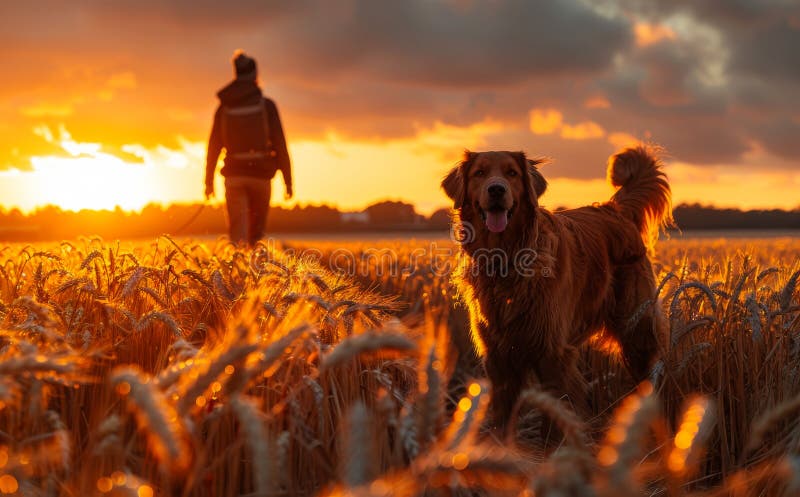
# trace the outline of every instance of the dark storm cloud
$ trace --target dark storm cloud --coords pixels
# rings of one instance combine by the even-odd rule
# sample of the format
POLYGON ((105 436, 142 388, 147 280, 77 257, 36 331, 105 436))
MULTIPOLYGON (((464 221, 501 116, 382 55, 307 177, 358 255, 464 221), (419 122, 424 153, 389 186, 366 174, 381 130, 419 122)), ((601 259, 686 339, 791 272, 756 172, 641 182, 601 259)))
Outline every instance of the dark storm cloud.
POLYGON ((644 12, 649 12, 657 18, 661 18, 678 13, 685 13, 693 16, 700 21, 717 29, 724 39, 731 55, 729 69, 732 74, 745 75, 755 75, 766 78, 784 78, 800 83, 800 52, 796 47, 800 46, 800 3, 795 0, 711 0, 699 2, 688 0, 658 0, 638 4, 651 7, 644 12))
POLYGON ((709 75, 709 65, 716 63, 717 54, 692 40, 680 40, 661 42, 631 51, 617 70, 598 84, 614 103, 614 119, 601 121, 608 125, 614 123, 639 137, 647 134, 670 151, 671 155, 684 161, 699 163, 737 162, 747 149, 746 134, 740 124, 730 121, 732 100, 729 86, 714 79, 715 75, 709 75))
MULTIPOLYGON (((788 80, 800 84, 800 7, 798 7, 798 16, 795 22, 790 19, 777 20, 770 28, 757 29, 747 32, 747 36, 737 36, 732 40, 734 58, 731 65, 732 72, 754 75, 763 78, 788 80), (792 26, 793 21, 798 24, 792 26)), ((735 36, 732 32, 731 37, 735 36)))
POLYGON ((800 107, 800 38, 800 3, 793 0, 712 0, 700 2, 687 0, 615 1, 608 2, 626 14, 656 25, 666 24, 680 28, 674 39, 660 41, 648 46, 635 47, 623 54, 621 61, 607 77, 598 79, 598 87, 608 92, 616 110, 615 118, 628 121, 632 132, 644 128, 677 159, 702 164, 737 163, 756 141, 770 154, 793 160, 787 163, 799 167, 800 154, 791 137, 796 128, 800 107))
POLYGON ((336 4, 322 3, 309 15, 294 18, 284 31, 287 44, 296 48, 296 58, 323 73, 355 68, 362 75, 419 85, 440 85, 449 87, 504 86, 539 77, 562 73, 587 74, 607 66, 614 53, 630 41, 630 32, 625 22, 609 20, 598 16, 578 2, 532 2, 521 0, 502 2, 465 2, 468 6, 458 7, 452 3, 417 0, 398 2, 380 2, 361 0, 342 10, 336 4))
POLYGON ((505 85, 547 74, 564 73, 585 74, 607 66, 612 55, 631 41, 627 22, 602 18, 578 1, 529 2, 525 0, 458 2, 419 0, 394 1, 356 0, 339 2, 303 0, 295 2, 259 1, 218 2, 206 1, 145 1, 85 2, 72 6, 62 17, 63 3, 45 2, 33 7, 2 8, 12 12, 10 29, 3 38, 58 39, 84 51, 161 46, 166 56, 180 47, 197 51, 192 62, 203 61, 208 48, 240 40, 250 41, 282 65, 307 76, 328 76, 355 71, 360 75, 407 82, 419 85, 440 84, 448 86, 505 85))
POLYGON ((773 119, 762 124, 751 127, 753 134, 760 137, 761 143, 774 153, 779 156, 786 159, 797 159, 800 155, 800 120, 787 120, 773 119))
POLYGON ((341 1, 305 0, 286 2, 254 0, 222 3, 214 1, 146 1, 88 2, 77 8, 83 23, 114 25, 131 35, 141 28, 151 35, 154 27, 169 27, 181 32, 190 30, 211 43, 222 41, 216 38, 252 37, 275 49, 274 56, 302 73, 333 74, 357 67, 364 74, 403 80, 422 85, 433 83, 446 85, 507 84, 548 73, 586 73, 607 66, 611 56, 630 42, 630 31, 626 21, 602 18, 579 1, 530 2, 526 0, 490 1, 449 1, 413 0, 398 1, 352 0, 341 1))

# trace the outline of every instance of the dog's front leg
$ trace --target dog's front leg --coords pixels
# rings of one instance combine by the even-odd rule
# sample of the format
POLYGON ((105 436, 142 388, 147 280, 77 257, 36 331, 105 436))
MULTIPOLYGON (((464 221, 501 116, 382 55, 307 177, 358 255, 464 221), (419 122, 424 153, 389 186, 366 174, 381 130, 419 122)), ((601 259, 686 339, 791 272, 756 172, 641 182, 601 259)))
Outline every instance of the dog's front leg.
POLYGON ((585 419, 591 412, 588 400, 586 383, 577 365, 578 351, 575 347, 563 344, 558 352, 552 351, 543 357, 536 369, 538 378, 544 388, 557 396, 565 395, 577 414, 585 419))
POLYGON ((524 379, 522 372, 516 371, 509 357, 499 357, 490 351, 485 360, 486 373, 491 383, 489 426, 501 439, 505 438, 511 416, 521 391, 524 379))

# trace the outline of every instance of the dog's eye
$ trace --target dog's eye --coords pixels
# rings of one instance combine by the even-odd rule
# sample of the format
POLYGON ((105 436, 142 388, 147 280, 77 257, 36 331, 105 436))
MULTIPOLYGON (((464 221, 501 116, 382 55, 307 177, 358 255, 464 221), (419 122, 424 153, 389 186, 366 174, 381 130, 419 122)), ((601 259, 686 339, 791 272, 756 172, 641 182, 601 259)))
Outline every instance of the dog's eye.
POLYGON ((516 170, 512 169, 506 174, 511 177, 516 177, 518 174, 516 170))
POLYGON ((485 175, 485 172, 482 170, 476 170, 474 174, 477 177, 481 177, 485 175))

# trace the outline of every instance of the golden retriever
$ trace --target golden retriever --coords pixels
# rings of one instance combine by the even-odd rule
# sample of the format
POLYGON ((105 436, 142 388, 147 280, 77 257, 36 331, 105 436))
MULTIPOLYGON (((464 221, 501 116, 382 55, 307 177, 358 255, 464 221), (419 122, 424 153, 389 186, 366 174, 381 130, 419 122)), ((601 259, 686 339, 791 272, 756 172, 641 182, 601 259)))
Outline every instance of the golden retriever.
POLYGON ((647 146, 624 149, 609 159, 608 178, 618 189, 607 203, 553 213, 539 206, 539 199, 548 185, 536 166, 542 161, 527 159, 523 152, 466 152, 464 160, 447 175, 441 186, 454 202, 456 226, 463 234, 458 266, 454 274, 461 296, 469 307, 472 337, 492 385, 490 409, 493 427, 504 430, 521 391, 537 379, 542 387, 558 395, 566 395, 580 413, 588 413, 585 382, 577 366, 577 348, 598 330, 618 341, 626 366, 636 381, 645 379, 657 353, 663 318, 655 304, 655 281, 649 257, 659 227, 671 221, 671 190, 656 154, 647 146))

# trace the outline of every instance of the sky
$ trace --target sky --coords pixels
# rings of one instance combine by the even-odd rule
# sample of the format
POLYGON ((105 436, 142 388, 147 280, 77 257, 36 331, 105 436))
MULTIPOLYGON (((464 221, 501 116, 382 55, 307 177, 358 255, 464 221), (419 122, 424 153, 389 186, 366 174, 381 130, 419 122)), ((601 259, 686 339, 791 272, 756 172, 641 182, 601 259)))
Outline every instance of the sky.
MULTIPOLYGON (((551 160, 542 170, 551 185, 541 202, 548 207, 575 206, 607 199, 611 191, 604 178, 606 158, 619 148, 643 140, 662 146, 676 203, 691 202, 741 208, 800 208, 800 11, 798 0, 550 0, 296 0, 290 1, 133 0, 71 2, 37 1, 0 3, 0 207, 29 210, 51 203, 66 208, 140 208, 147 203, 193 202, 202 200, 205 151, 218 90, 232 79, 231 54, 240 48, 257 59, 263 92, 277 103, 289 145, 295 180, 295 199, 285 205, 330 203, 351 211, 383 199, 411 201, 424 214, 449 204, 438 183, 465 150, 518 150, 551 160)), ((275 203, 284 203, 280 179, 273 183, 275 203)))

